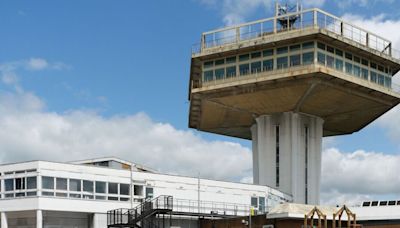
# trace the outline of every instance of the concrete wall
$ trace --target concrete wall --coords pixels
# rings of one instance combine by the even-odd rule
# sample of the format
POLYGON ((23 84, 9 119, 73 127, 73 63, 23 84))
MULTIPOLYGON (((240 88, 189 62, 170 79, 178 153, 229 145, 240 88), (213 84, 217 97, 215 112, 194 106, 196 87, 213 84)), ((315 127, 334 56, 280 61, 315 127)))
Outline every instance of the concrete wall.
POLYGON ((253 164, 254 184, 266 185, 275 187, 284 192, 293 196, 293 202, 298 203, 315 204, 319 204, 320 190, 321 156, 323 121, 321 118, 291 112, 272 115, 267 115, 261 116, 256 119, 256 124, 252 125, 253 155, 253 164), (279 126, 279 187, 277 184, 277 134, 276 127, 279 126), (308 127, 307 150, 306 145, 305 128, 308 127), (306 178, 307 180, 307 198, 306 195, 306 178), (307 157, 307 174, 306 171, 306 155, 307 157))

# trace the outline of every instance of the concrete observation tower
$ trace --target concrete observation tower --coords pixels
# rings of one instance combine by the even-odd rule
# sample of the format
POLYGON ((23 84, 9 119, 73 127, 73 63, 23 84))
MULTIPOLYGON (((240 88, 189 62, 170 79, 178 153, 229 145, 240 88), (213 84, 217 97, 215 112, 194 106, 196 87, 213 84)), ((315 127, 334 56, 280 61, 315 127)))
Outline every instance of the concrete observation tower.
POLYGON ((299 7, 277 6, 274 17, 203 33, 200 44, 194 47, 191 60, 189 97, 190 103, 189 126, 202 131, 240 138, 252 140, 254 183, 274 187, 293 196, 294 203, 319 204, 320 194, 321 156, 322 137, 350 134, 358 131, 395 106, 400 102, 400 96, 392 83, 392 76, 400 70, 400 54, 393 49, 390 41, 316 8, 303 10, 299 7))

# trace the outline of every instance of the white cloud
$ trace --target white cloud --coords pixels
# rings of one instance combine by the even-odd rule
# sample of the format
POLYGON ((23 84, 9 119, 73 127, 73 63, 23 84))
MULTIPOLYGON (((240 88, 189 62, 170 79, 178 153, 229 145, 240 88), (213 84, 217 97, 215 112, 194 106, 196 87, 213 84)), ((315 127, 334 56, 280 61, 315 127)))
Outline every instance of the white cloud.
POLYGON ((400 159, 400 155, 385 154, 376 152, 368 152, 360 150, 350 153, 340 152, 338 149, 332 148, 324 151, 322 158, 322 179, 321 186, 322 200, 324 204, 347 203, 347 204, 357 202, 371 198, 371 195, 382 198, 388 195, 393 195, 397 194, 400 187, 400 166, 398 166, 400 159))
POLYGON ((34 70, 41 70, 45 69, 49 66, 49 62, 48 64, 47 60, 40 58, 32 58, 28 60, 26 65, 29 69, 34 70))
POLYGON ((60 161, 73 160, 105 156, 115 156, 143 164, 165 172, 189 175, 196 175, 199 171, 202 177, 210 177, 218 179, 237 180, 248 175, 251 170, 251 154, 249 149, 235 143, 220 141, 206 141, 199 136, 188 130, 178 130, 169 124, 154 122, 144 113, 126 116, 114 116, 106 118, 90 111, 74 110, 63 114, 45 111, 45 105, 43 101, 31 93, 0 93, 0 159, 3 162, 21 161, 33 159, 40 159, 60 161))

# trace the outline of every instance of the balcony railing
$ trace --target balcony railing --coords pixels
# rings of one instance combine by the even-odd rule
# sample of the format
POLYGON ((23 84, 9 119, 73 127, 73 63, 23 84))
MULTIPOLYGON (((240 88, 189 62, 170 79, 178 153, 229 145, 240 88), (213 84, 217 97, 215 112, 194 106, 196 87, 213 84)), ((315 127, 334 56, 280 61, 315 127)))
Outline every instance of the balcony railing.
POLYGON ((224 28, 203 33, 199 44, 193 45, 192 50, 193 55, 199 54, 217 47, 223 47, 227 45, 238 44, 244 41, 261 38, 274 35, 278 33, 286 32, 294 30, 303 30, 309 28, 323 29, 338 35, 346 39, 357 43, 365 47, 378 52, 387 57, 391 57, 400 60, 400 51, 393 49, 392 43, 388 40, 359 27, 344 21, 337 17, 319 9, 314 8, 297 12, 256 21, 234 26, 224 28), (294 16, 299 15, 299 19, 293 24, 289 26, 281 26, 278 21, 284 19, 289 20, 290 16, 294 16))

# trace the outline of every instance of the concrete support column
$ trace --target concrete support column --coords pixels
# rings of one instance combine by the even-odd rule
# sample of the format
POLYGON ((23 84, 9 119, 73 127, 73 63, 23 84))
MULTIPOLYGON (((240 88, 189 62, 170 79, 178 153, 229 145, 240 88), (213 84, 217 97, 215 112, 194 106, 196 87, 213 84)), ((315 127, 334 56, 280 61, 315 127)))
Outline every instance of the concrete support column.
POLYGON ((260 116, 256 119, 256 123, 251 127, 253 152, 253 176, 255 184, 265 185, 273 187, 292 196, 295 203, 319 204, 320 188, 321 158, 323 122, 322 118, 291 112, 277 114, 260 116))
POLYGON ((42 228, 43 226, 43 219, 42 210, 36 210, 36 228, 42 228))
POLYGON ((8 225, 6 212, 1 212, 1 228, 8 228, 8 225))
POLYGON ((98 214, 97 216, 95 212, 92 216, 92 220, 91 225, 92 223, 92 228, 99 228, 98 218, 98 214))

